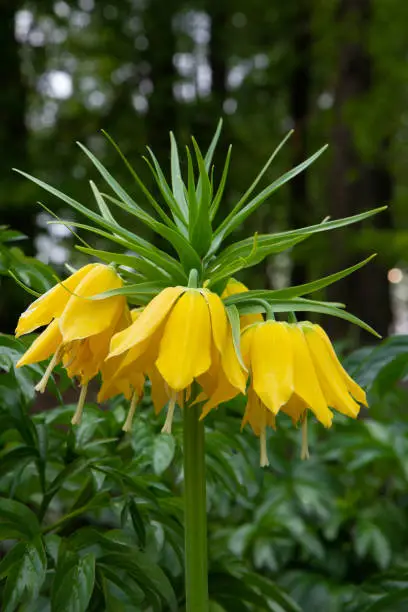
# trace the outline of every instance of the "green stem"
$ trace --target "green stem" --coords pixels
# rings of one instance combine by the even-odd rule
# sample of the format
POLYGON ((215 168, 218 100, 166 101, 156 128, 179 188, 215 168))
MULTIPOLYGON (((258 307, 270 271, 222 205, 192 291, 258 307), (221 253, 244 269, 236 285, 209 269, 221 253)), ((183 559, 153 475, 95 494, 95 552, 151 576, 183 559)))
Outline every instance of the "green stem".
POLYGON ((204 426, 203 422, 199 420, 200 406, 188 406, 184 407, 184 492, 185 514, 185 574, 186 612, 208 612, 207 542, 206 499, 205 456, 204 426))

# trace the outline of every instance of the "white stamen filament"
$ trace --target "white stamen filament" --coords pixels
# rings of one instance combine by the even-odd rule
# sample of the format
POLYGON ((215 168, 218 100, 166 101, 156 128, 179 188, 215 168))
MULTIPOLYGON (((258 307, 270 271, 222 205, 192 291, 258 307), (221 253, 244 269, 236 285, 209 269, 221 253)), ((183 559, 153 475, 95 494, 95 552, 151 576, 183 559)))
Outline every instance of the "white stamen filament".
POLYGON ((267 453, 266 434, 266 429, 265 425, 262 429, 260 436, 260 466, 263 467, 269 466, 269 461, 267 453))
POLYGON ((304 417, 302 421, 302 437, 301 456, 301 460, 305 460, 309 459, 310 455, 309 456, 308 439, 307 418, 307 412, 305 412, 304 417))
POLYGON ((177 395, 175 393, 170 399, 168 407, 167 414, 165 422, 161 431, 163 433, 171 434, 172 430, 172 425, 177 395))
POLYGON ((61 345, 56 351, 53 356, 43 376, 39 382, 35 387, 35 390, 41 393, 44 393, 49 379, 51 375, 54 368, 58 363, 61 351, 61 345))
POLYGON ((79 425, 81 421, 84 406, 87 393, 87 389, 88 385, 87 383, 83 385, 82 384, 80 394, 77 406, 75 413, 71 421, 71 424, 75 425, 79 425))
POLYGON ((138 403, 139 396, 136 391, 135 393, 134 391, 131 401, 126 420, 122 428, 123 431, 127 432, 131 431, 134 416, 138 403))

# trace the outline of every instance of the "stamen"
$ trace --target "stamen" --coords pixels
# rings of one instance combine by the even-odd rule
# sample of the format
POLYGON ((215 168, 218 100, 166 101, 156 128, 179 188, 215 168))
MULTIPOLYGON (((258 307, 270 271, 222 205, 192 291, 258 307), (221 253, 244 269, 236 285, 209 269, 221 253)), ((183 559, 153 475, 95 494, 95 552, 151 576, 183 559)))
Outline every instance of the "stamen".
POLYGON ((172 424, 173 420, 177 394, 173 394, 169 402, 166 419, 163 427, 161 431, 163 433, 171 434, 172 430, 172 424))
POLYGON ((269 466, 269 461, 267 453, 266 436, 266 428, 267 427, 263 426, 260 436, 260 466, 263 467, 269 466))
POLYGON ((302 421, 302 437, 301 456, 301 460, 305 460, 309 459, 310 455, 309 456, 308 439, 307 418, 307 411, 305 411, 302 421))
POLYGON ((87 389, 88 385, 87 383, 83 385, 82 384, 80 394, 76 410, 74 415, 71 421, 71 424, 75 425, 79 425, 81 421, 84 406, 87 393, 87 389))
POLYGON ((61 351, 62 345, 60 345, 54 354, 43 376, 39 382, 35 387, 35 390, 41 393, 44 393, 46 386, 54 368, 57 364, 59 360, 61 351))
POLYGON ((126 420, 122 428, 123 431, 127 432, 131 431, 134 415, 138 404, 139 396, 135 391, 132 396, 131 402, 127 416, 126 420))

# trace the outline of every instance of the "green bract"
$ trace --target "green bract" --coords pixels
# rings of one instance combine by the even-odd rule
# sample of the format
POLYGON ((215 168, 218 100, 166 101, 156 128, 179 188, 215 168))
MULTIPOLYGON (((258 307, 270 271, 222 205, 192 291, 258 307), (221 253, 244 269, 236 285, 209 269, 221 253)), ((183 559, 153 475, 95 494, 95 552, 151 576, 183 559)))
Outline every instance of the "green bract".
MULTIPOLYGON (((123 274, 131 283, 109 295, 125 294, 131 303, 144 305, 166 286, 181 284, 186 285, 192 268, 198 271, 199 284, 221 293, 229 278, 242 270, 262 262, 266 257, 292 248, 315 233, 329 231, 366 219, 387 208, 382 207, 350 217, 279 233, 255 235, 223 247, 223 241, 278 189, 315 161, 327 147, 322 148, 302 163, 284 174, 259 192, 255 193, 258 184, 289 137, 291 132, 279 144, 249 188, 216 228, 214 222, 216 214, 222 207, 222 200, 231 157, 231 146, 228 150, 219 185, 214 186, 212 161, 221 131, 221 120, 204 157, 193 137, 191 150, 186 146, 187 176, 182 176, 178 148, 174 135, 170 133, 171 151, 171 181, 168 181, 153 152, 148 148, 149 158, 145 158, 160 193, 160 201, 152 195, 110 136, 105 134, 118 152, 144 195, 150 208, 150 213, 132 198, 104 166, 84 145, 78 144, 92 162, 112 192, 104 193, 90 180, 90 186, 98 207, 99 214, 44 182, 23 172, 19 172, 67 204, 88 219, 88 223, 57 220, 67 226, 87 230, 112 241, 124 249, 124 253, 96 250, 87 245, 77 247, 81 252, 122 267, 123 274), (169 243, 174 253, 173 257, 119 224, 112 213, 113 208, 122 209, 169 243)), ((310 283, 273 291, 250 291, 228 297, 226 301, 234 329, 238 318, 233 313, 262 312, 261 299, 269 303, 276 312, 310 311, 341 317, 375 334, 374 330, 357 318, 345 311, 343 305, 307 300, 303 296, 324 288, 356 270, 369 261, 371 257, 345 270, 310 283)))

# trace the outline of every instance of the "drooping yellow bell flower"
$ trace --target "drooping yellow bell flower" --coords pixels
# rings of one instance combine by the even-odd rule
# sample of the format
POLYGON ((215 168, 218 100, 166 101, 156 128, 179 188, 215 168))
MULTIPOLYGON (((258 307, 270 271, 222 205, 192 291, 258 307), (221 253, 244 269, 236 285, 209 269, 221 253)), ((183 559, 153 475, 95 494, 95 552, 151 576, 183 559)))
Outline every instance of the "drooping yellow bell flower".
POLYGON ((261 461, 265 464, 264 448, 265 444, 265 427, 271 424, 265 416, 265 411, 269 411, 274 417, 281 411, 291 416, 294 423, 302 422, 303 439, 302 456, 307 456, 306 427, 307 410, 311 410, 319 421, 326 427, 331 427, 333 415, 330 408, 355 418, 360 410, 358 402, 366 404, 365 393, 350 377, 342 367, 326 334, 320 327, 308 322, 291 324, 269 320, 265 322, 249 327, 241 334, 241 349, 244 362, 250 373, 250 383, 247 410, 244 422, 249 422, 256 434, 261 436, 261 461))
MULTIPOLYGON (((228 282, 221 296, 224 299, 230 296, 240 293, 247 292, 248 288, 242 283, 231 277, 228 282)), ((261 313, 257 313, 253 314, 240 315, 240 322, 241 330, 250 325, 254 323, 261 322, 264 320, 261 313)))
MULTIPOLYGON (((192 383, 197 380, 205 390, 209 380, 215 384, 221 376, 211 370, 216 361, 222 364, 219 370, 233 387, 233 395, 244 392, 246 379, 244 374, 237 374, 232 354, 228 358, 228 344, 232 342, 225 308, 219 296, 206 289, 197 289, 178 286, 165 288, 149 303, 129 328, 118 334, 112 340, 109 359, 127 352, 120 366, 121 371, 130 367, 154 377, 159 373, 169 402, 169 410, 173 410, 176 402, 182 405, 184 401, 184 392, 189 390, 192 383)), ((224 401, 223 389, 219 389, 219 400, 224 401)), ((224 388, 229 400, 232 390, 224 388)))
POLYGON ((81 269, 64 282, 64 286, 58 285, 34 302, 20 318, 17 328, 17 336, 48 323, 48 327, 44 330, 18 362, 17 367, 41 361, 53 356, 42 380, 36 387, 38 391, 43 392, 53 369, 57 363, 62 362, 70 377, 78 377, 82 388, 77 411, 73 419, 74 424, 79 422, 86 394, 87 384, 97 373, 106 357, 113 334, 126 327, 130 320, 125 315, 127 307, 124 296, 115 296, 93 300, 89 299, 99 294, 122 286, 122 280, 111 267, 101 264, 92 264, 81 269))

